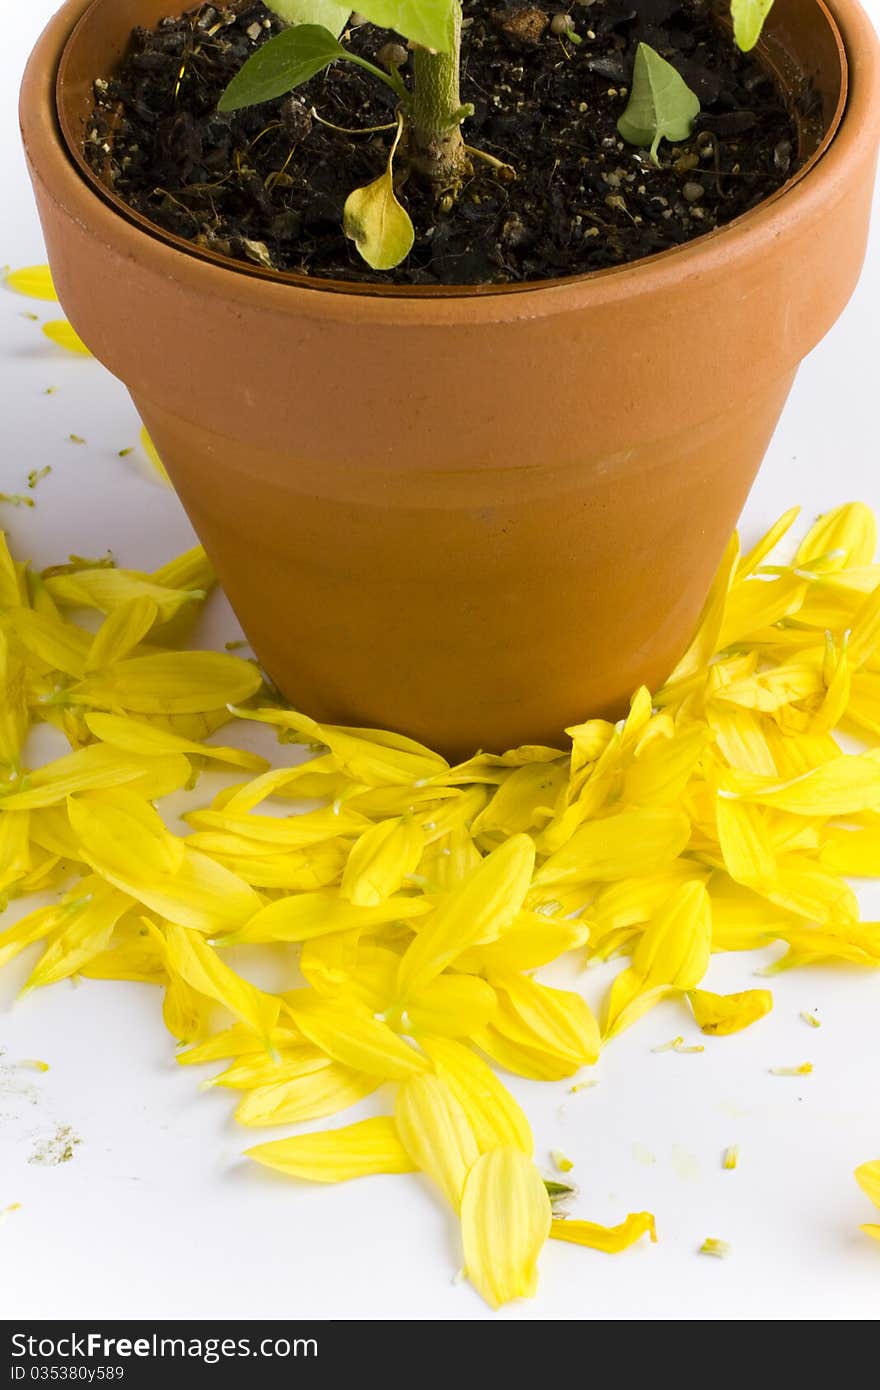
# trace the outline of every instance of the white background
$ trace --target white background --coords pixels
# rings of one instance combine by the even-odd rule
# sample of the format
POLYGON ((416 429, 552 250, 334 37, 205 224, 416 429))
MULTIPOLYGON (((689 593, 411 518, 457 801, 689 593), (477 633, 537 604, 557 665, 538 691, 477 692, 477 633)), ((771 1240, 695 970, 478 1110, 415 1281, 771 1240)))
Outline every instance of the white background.
MULTIPOLYGON (((0 1308, 6 1317, 322 1317, 466 1319, 492 1317, 467 1284, 452 1282, 460 1261, 453 1221, 417 1177, 377 1178, 332 1189, 298 1185, 250 1165, 239 1154, 255 1137, 232 1126, 230 1093, 198 1091, 199 1074, 178 1067, 150 987, 70 981, 14 1004, 33 957, 31 953, 0 976, 0 1207, 22 1203, 0 1226, 0 1308), (55 1167, 29 1163, 35 1148, 66 1124, 82 1139, 71 1161, 55 1167), (16 1064, 35 1056, 51 1063, 44 1076, 16 1064)), ((652 1209, 662 1240, 614 1258, 553 1243, 544 1254, 540 1296, 498 1316, 546 1319, 867 1319, 880 1311, 880 1248, 858 1230, 876 1215, 851 1178, 854 1165, 880 1156, 880 977, 852 970, 819 969, 775 980, 775 1014, 741 1036, 707 1041, 702 1055, 653 1054, 650 1048, 678 1034, 701 1041, 682 1009, 668 1004, 610 1046, 597 1069, 598 1087, 570 1096, 567 1083, 515 1087, 534 1123, 540 1163, 555 1146, 569 1153, 580 1192, 572 1214, 612 1223, 631 1210, 652 1209), (695 1254, 707 1235, 730 1241, 732 1257, 718 1262, 695 1254), (770 1076, 769 1067, 808 1061, 816 1071, 804 1080, 770 1076), (742 1148, 738 1171, 721 1171, 721 1151, 734 1142, 742 1148), (798 1015, 815 1008, 823 1027, 811 1031, 798 1015)), ((30 303, 0 290, 0 490, 19 492, 30 469, 51 465, 31 513, 0 507, 16 553, 39 566, 111 548, 123 564, 152 568, 192 542, 190 528, 174 496, 153 480, 139 451, 120 461, 118 451, 137 442, 138 422, 124 390, 96 362, 67 357, 47 343, 26 313, 57 317, 54 306, 30 303)), ((804 366, 742 521, 747 542, 796 500, 810 516, 856 496, 880 506, 877 464, 877 364, 880 359, 880 226, 856 298, 836 328, 804 366)), ((30 0, 5 9, 0 65, 0 261, 23 266, 45 258, 16 133, 16 92, 25 57, 55 0, 30 0)), ((708 985, 722 989, 753 987, 760 958, 737 956, 713 961, 708 985)), ((203 637, 219 644, 237 632, 221 597, 214 599, 203 637)), ((865 916, 878 915, 878 899, 864 891, 865 916)), ((591 973, 584 985, 593 998, 601 981, 591 973)), ((699 391, 699 363, 687 388, 699 391)), ((880 22, 880 0, 867 6, 880 22)))

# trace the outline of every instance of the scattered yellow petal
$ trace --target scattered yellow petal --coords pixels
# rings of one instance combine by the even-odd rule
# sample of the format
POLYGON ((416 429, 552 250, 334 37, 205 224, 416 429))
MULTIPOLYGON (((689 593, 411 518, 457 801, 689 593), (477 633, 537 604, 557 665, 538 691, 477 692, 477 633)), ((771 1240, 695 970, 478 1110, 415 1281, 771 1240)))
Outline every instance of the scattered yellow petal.
POLYGON ((377 1076, 384 1080, 405 1080, 427 1070, 428 1063, 424 1056, 406 1043, 382 1021, 375 1018, 355 1000, 342 998, 338 1004, 324 1000, 312 989, 297 991, 294 1002, 288 1002, 288 1008, 294 1021, 305 1036, 330 1057, 354 1070, 377 1076))
POLYGON ((36 265, 8 272, 5 278, 6 287, 26 297, 47 301, 57 302, 58 297, 53 283, 49 265, 36 265))
POLYGON ((142 427, 140 435, 141 444, 148 459, 157 474, 162 481, 170 486, 170 479, 157 449, 145 427, 142 427))
POLYGON ((572 1171, 574 1167, 573 1161, 564 1154, 561 1150, 553 1149, 550 1153, 551 1158, 558 1171, 565 1173, 572 1171))
POLYGON ((374 1174, 413 1172, 414 1165, 397 1134, 394 1121, 382 1115, 334 1130, 321 1131, 267 1143, 250 1148, 246 1154, 260 1164, 295 1178, 324 1183, 336 1183, 374 1174))
POLYGON ((729 1171, 737 1169, 740 1149, 738 1145, 734 1145, 727 1148, 724 1152, 722 1160, 722 1168, 729 1171))
POLYGON ((649 1212, 629 1214, 622 1223, 616 1226, 608 1227, 582 1220, 554 1219, 551 1226, 551 1239, 577 1244, 611 1254, 620 1253, 639 1241, 645 1234, 649 1234, 652 1244, 657 1242, 655 1219, 649 1212))
POLYGON ((821 1022, 815 1014, 804 1009, 800 1014, 801 1019, 809 1026, 814 1029, 817 1029, 821 1027, 821 1022))
POLYGON ((469 1172, 479 1157, 480 1150, 465 1111, 448 1083, 442 1077, 423 1075, 410 1077, 399 1089, 395 1111, 397 1130, 405 1148, 416 1167, 434 1180, 454 1208, 459 1208, 465 1183, 469 1172))
POLYGON ((863 1164, 855 1170, 855 1177, 861 1188, 875 1205, 880 1209, 880 1160, 863 1164))
POLYGON ((58 346, 69 352, 80 355, 91 356, 91 352, 70 324, 65 319, 44 323, 41 330, 47 338, 58 346))
POLYGON ((730 995, 721 995, 701 990, 691 990, 688 996, 696 1021, 704 1034, 716 1036, 728 1035, 741 1031, 768 1014, 772 1009, 774 1000, 769 990, 752 990, 730 995))
POLYGON ((609 1038, 630 1025, 669 992, 692 990, 700 981, 708 965, 711 943, 711 912, 708 894, 702 883, 687 883, 674 892, 642 937, 633 955, 632 965, 615 979, 610 993, 606 1031, 609 1038))
MULTIPOLYGON (((735 1032, 768 1013, 768 990, 719 995, 700 988, 712 951, 748 951, 780 941, 788 950, 769 971, 830 959, 880 969, 880 922, 862 922, 848 876, 880 874, 880 577, 873 514, 855 503, 819 521, 792 568, 769 554, 795 518, 788 513, 740 563, 737 539, 731 540, 691 647, 663 690, 638 689, 621 723, 589 718, 569 731, 570 748, 530 746, 450 764, 420 743, 387 731, 324 725, 273 700, 255 663, 224 653, 180 649, 215 577, 200 546, 148 573, 74 555, 39 574, 15 559, 0 536, 0 904, 19 896, 26 913, 0 933, 0 965, 41 942, 26 990, 75 975, 158 984, 163 1017, 187 1064, 223 1062, 209 1089, 239 1092, 237 1119, 245 1126, 313 1123, 370 1097, 396 1113, 257 1146, 254 1160, 304 1180, 330 1183, 371 1173, 422 1170, 460 1211, 469 1277, 493 1305, 531 1293, 554 1199, 572 1189, 539 1175, 529 1121, 490 1063, 524 1077, 558 1081, 597 1061, 600 1033, 580 990, 548 986, 531 973, 566 955, 586 966, 625 957, 605 999, 606 1037, 614 1037, 664 997, 688 995, 699 1028, 712 1036, 735 1032), (193 786, 207 763, 224 764, 228 780, 183 815, 161 799, 193 786), (271 763, 236 744, 252 733, 275 734, 282 750, 271 763), (38 725, 46 724, 50 760, 31 766, 38 725), (862 752, 843 751, 833 731, 858 732, 862 752), (242 961, 275 986, 277 995, 245 978, 242 961), (48 892, 52 906, 26 911, 35 892, 48 892), (83 607, 104 616, 100 626, 81 617, 83 607), (213 741, 224 725, 243 735, 213 741)), ((611 1229, 578 1221, 553 1222, 554 1238, 615 1251, 654 1229, 644 1212, 611 1229)), ((675 1171, 691 1180, 697 1161, 674 1148, 675 1171)), ((701 1052, 678 1037, 655 1051, 701 1052)), ((877 1184, 876 1165, 865 1165, 859 1181, 877 1184)), ((810 1065, 773 1071, 803 1077, 810 1065)), ((561 1174, 572 1162, 553 1152, 561 1174)), ((736 1145, 721 1162, 736 1167, 736 1145)))
POLYGON ((799 1066, 783 1067, 775 1067, 770 1069, 770 1074, 776 1076, 790 1077, 805 1076, 813 1073, 813 1065, 808 1062, 799 1066))
POLYGON ((465 1266, 468 1279, 493 1309, 520 1297, 533 1297, 537 1289, 537 1262, 551 1229, 551 1207, 547 1191, 534 1163, 517 1148, 499 1146, 482 1155, 472 1166, 464 1186, 461 1216, 465 1266))

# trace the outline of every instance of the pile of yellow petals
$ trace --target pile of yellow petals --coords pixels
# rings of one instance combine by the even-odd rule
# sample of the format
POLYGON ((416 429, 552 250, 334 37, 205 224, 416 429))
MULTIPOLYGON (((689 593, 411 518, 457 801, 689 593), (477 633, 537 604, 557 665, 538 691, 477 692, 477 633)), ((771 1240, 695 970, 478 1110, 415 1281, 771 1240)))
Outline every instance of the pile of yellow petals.
MULTIPOLYGON (((162 989, 164 1018, 185 1063, 224 1062, 215 1084, 241 1093, 235 1116, 244 1127, 299 1124, 336 1114, 378 1091, 384 1114, 256 1145, 250 1157, 296 1178, 324 1182, 416 1170, 427 1174, 459 1215, 466 1275, 492 1307, 535 1292, 539 1257, 548 1237, 615 1253, 655 1230, 650 1213, 634 1213, 614 1229, 556 1215, 535 1159, 531 1125, 495 1070, 546 1082, 573 1077, 596 1062, 601 1048, 667 996, 678 997, 707 1035, 731 1034, 763 1017, 773 1005, 766 988, 722 996, 700 988, 712 954, 784 943, 777 969, 823 960, 880 966, 880 924, 862 921, 847 875, 880 875, 880 588, 875 516, 857 503, 820 518, 786 565, 772 557, 797 516, 790 511, 747 556, 731 541, 691 646, 661 691, 637 690, 624 721, 591 720, 569 730, 566 750, 533 745, 452 766, 426 747, 393 733, 325 726, 274 701, 254 663, 226 653, 179 650, 213 578, 198 548, 150 575, 78 559, 39 574, 0 549, 0 888, 7 898, 65 890, 0 933, 0 965, 33 943, 43 943, 26 990, 73 976, 142 981, 162 989), (579 993, 542 984, 535 972, 569 952, 582 962, 625 957, 597 1020, 579 993), (236 780, 169 830, 154 804, 193 785, 209 762, 240 770, 236 780), (272 726, 282 747, 277 765, 206 737, 244 720, 272 726), (227 947, 260 943, 289 987, 279 994, 260 989, 230 965, 227 947), (27 735, 35 722, 54 724, 71 751, 41 766, 29 766, 27 735), (833 734, 854 735, 844 752, 833 734)), ((868 1165, 862 1182, 877 1199, 877 1165, 868 1165)))

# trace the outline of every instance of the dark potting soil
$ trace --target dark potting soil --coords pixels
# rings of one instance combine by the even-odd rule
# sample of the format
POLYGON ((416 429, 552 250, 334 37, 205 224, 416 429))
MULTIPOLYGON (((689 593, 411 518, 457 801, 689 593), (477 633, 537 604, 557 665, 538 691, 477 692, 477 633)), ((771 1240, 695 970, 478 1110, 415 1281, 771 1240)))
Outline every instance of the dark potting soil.
MULTIPOLYGON (((375 179, 385 166, 391 133, 344 134, 322 123, 359 128, 392 122, 395 94, 356 66, 337 62, 286 99, 226 115, 216 112, 217 100, 249 54, 282 26, 259 2, 236 0, 224 6, 207 4, 162 22, 155 32, 137 29, 119 72, 96 83, 96 107, 85 150, 92 165, 128 204, 164 230, 230 256, 285 271, 352 281, 426 285, 518 282, 570 275, 615 266, 682 244, 741 215, 776 190, 797 168, 797 135, 780 93, 756 58, 738 53, 730 36, 713 21, 711 0, 579 0, 568 9, 581 44, 553 34, 550 19, 564 7, 549 0, 464 0, 462 99, 476 108, 464 128, 466 142, 516 169, 515 181, 478 160, 453 206, 441 211, 426 186, 410 176, 398 191, 417 229, 415 244, 405 263, 389 273, 369 270, 341 229, 343 204, 350 191, 375 179), (661 145, 659 170, 646 152, 623 143, 615 126, 627 100, 636 46, 644 40, 673 63, 700 98, 703 110, 688 142, 661 145)), ((394 35, 364 22, 351 27, 342 41, 371 60, 394 35)), ((816 100, 807 88, 798 98, 807 113, 816 100)))

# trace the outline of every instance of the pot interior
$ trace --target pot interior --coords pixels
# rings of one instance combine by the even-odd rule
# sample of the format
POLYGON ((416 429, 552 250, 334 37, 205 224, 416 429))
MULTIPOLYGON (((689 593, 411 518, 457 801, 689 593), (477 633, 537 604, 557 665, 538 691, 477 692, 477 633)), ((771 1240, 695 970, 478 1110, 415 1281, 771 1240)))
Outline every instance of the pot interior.
MULTIPOLYGON (((56 82, 57 111, 64 140, 83 177, 122 215, 153 236, 186 253, 239 273, 283 283, 293 282, 319 291, 412 297, 454 297, 506 293, 516 293, 619 273, 626 265, 560 280, 549 279, 496 286, 387 286, 321 279, 317 281, 298 274, 268 270, 219 255, 165 231, 131 208, 115 194, 107 178, 100 177, 85 159, 84 144, 94 99, 94 79, 112 74, 125 54, 134 27, 154 28, 168 14, 181 12, 174 0, 93 0, 75 27, 62 55, 56 82)), ((843 117, 848 89, 847 61, 840 30, 823 0, 775 0, 757 51, 784 94, 798 131, 800 167, 790 180, 760 206, 775 201, 806 176, 831 143, 843 117)), ((729 26, 725 1, 718 0, 719 20, 729 26)), ((706 235, 720 236, 740 218, 706 235)), ((676 254, 680 247, 660 253, 665 257, 676 254)), ((187 0, 186 8, 199 8, 187 0)))

